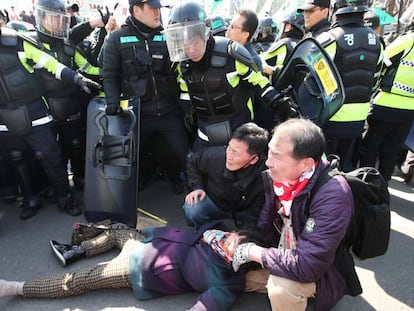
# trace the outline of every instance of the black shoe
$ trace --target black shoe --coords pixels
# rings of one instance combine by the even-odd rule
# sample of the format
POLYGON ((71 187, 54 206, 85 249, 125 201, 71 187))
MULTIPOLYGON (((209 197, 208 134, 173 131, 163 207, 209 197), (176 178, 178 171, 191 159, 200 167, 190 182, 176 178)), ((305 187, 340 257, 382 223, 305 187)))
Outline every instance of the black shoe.
POLYGON ((24 200, 21 205, 22 210, 20 213, 19 218, 22 220, 26 220, 34 216, 40 208, 41 206, 41 201, 39 197, 38 196, 34 196, 27 200, 24 200))
POLYGON ((61 244, 56 241, 52 240, 49 242, 52 250, 55 256, 61 264, 63 266, 65 266, 79 259, 86 257, 85 252, 85 250, 79 245, 73 245, 61 244))
POLYGON ((68 193, 66 196, 58 198, 58 209, 66 211, 69 215, 73 216, 77 216, 81 214, 82 213, 81 208, 75 197, 76 196, 72 193, 68 193))

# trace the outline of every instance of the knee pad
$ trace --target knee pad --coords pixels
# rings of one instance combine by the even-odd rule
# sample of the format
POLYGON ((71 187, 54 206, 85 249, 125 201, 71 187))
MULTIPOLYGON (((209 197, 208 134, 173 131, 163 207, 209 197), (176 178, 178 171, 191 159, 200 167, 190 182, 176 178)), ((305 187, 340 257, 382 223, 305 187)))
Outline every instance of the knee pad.
POLYGON ((10 159, 14 162, 19 162, 24 160, 24 152, 21 150, 13 149, 15 150, 10 150, 9 153, 10 159))

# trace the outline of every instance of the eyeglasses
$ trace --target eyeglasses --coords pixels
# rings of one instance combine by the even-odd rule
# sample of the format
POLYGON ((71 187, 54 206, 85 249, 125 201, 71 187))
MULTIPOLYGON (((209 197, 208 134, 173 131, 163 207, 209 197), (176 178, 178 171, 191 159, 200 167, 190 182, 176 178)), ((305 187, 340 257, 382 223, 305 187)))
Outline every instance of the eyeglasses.
POLYGON ((244 31, 244 28, 239 26, 233 25, 235 24, 230 24, 229 27, 231 29, 236 29, 234 28, 239 29, 243 31, 244 31))

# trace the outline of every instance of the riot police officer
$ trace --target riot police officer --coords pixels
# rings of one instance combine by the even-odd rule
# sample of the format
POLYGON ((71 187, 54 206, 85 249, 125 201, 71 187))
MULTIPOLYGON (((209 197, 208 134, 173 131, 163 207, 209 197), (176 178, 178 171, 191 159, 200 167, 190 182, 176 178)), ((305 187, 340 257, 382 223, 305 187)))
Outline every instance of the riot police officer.
MULTIPOLYGON (((178 193, 184 191, 176 186, 180 184, 180 172, 184 172, 186 157, 189 150, 188 136, 184 124, 182 113, 178 104, 178 97, 179 91, 177 79, 177 73, 169 57, 164 35, 161 32, 163 28, 160 23, 160 10, 161 4, 159 0, 129 0, 129 9, 131 14, 119 30, 112 32, 104 45, 102 53, 102 73, 104 89, 106 96, 107 106, 106 113, 113 114, 120 112, 120 97, 139 97, 141 102, 140 111, 140 146, 145 148, 154 134, 162 135, 167 143, 160 147, 165 149, 167 144, 175 157, 176 173, 173 182, 174 191, 178 193)), ((140 173, 144 169, 142 161, 140 161, 140 173)), ((140 147, 140 154, 142 155, 145 149, 140 147)))
MULTIPOLYGON (((79 90, 76 86, 55 79, 46 74, 44 77, 45 83, 45 97, 47 98, 50 110, 54 118, 54 125, 59 135, 59 142, 61 146, 65 162, 66 163, 70 162, 71 169, 73 173, 73 181, 78 188, 82 188, 84 177, 84 160, 85 151, 81 119, 81 108, 79 96, 79 90)), ((42 46, 45 51, 73 70, 77 70, 86 63, 83 56, 72 42, 68 40, 70 31, 69 22, 70 18, 66 11, 65 1, 61 0, 37 0, 35 4, 35 12, 37 24, 36 27, 37 32, 34 39, 42 46)))
POLYGON ((80 207, 69 187, 67 171, 63 164, 61 151, 56 141, 56 133, 50 126, 53 119, 48 110, 46 101, 44 97, 44 90, 40 70, 44 70, 55 77, 62 79, 71 85, 76 84, 89 91, 88 85, 95 85, 94 83, 60 63, 54 58, 45 52, 34 42, 20 36, 13 30, 1 27, 0 32, 0 86, 0 143, 7 152, 15 165, 23 196, 23 209, 19 218, 26 219, 32 217, 39 207, 39 201, 32 201, 34 192, 21 146, 16 147, 16 141, 24 141, 33 151, 36 157, 40 162, 55 190, 58 207, 73 216, 81 214, 80 207))
POLYGON ((411 124, 414 119, 414 32, 410 31, 396 39, 386 47, 384 64, 385 68, 380 84, 379 92, 373 97, 371 107, 367 121, 368 128, 364 133, 359 149, 360 161, 360 166, 374 166, 378 165, 378 169, 386 181, 390 180, 398 160, 402 142, 409 132, 411 124))
POLYGON ((305 30, 304 27, 304 17, 302 13, 298 12, 293 12, 284 16, 282 22, 282 29, 280 39, 275 42, 270 46, 268 50, 260 55, 261 59, 265 62, 264 67, 264 72, 272 76, 273 81, 277 76, 277 72, 281 72, 280 71, 288 57, 290 53, 299 41, 303 38, 305 30))
POLYGON ((382 66, 383 55, 380 40, 376 33, 370 28, 364 26, 364 13, 368 10, 365 0, 357 1, 339 0, 333 3, 334 21, 330 30, 317 37, 333 60, 341 76, 345 90, 345 101, 342 107, 329 120, 324 127, 324 131, 327 141, 327 154, 337 154, 341 160, 341 169, 346 172, 355 168, 354 151, 355 144, 361 136, 368 113, 372 91, 377 82, 382 66))
POLYGON ((258 25, 257 32, 253 40, 253 44, 254 48, 258 54, 260 54, 268 50, 269 48, 274 42, 276 38, 277 27, 274 21, 271 16, 267 16, 259 19, 258 25))
MULTIPOLYGON (((252 97, 256 94, 267 104, 274 103, 274 99, 277 93, 266 78, 259 72, 254 69, 255 66, 250 54, 242 45, 227 38, 211 36, 209 27, 206 23, 206 16, 203 8, 199 3, 191 1, 181 1, 172 8, 165 31, 169 53, 172 60, 179 62, 181 89, 180 98, 183 104, 191 103, 197 118, 197 132, 193 146, 194 151, 209 145, 222 145, 228 142, 231 132, 239 126, 253 119, 252 97)), ((277 104, 279 111, 290 111, 289 105, 282 102, 277 104)))
POLYGON ((329 19, 330 5, 330 0, 306 0, 302 6, 297 11, 304 14, 305 29, 306 29, 305 37, 313 37, 315 38, 322 33, 329 30, 331 23, 329 19))
MULTIPOLYGON (((304 34, 304 18, 302 13, 297 12, 293 12, 284 16, 282 22, 282 27, 280 39, 273 43, 268 50, 260 54, 264 74, 268 75, 273 85, 277 79, 288 57, 295 46, 302 38, 304 34)), ((275 123, 272 115, 266 106, 262 105, 255 115, 255 122, 270 131, 274 127, 275 123)))

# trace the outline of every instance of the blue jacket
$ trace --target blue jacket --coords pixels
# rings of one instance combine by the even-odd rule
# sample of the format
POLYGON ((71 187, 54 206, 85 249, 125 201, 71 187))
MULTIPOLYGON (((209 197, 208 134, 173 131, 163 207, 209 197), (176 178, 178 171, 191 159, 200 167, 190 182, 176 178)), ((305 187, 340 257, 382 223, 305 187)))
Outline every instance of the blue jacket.
POLYGON ((336 176, 323 185, 313 196, 312 202, 310 202, 308 211, 306 211, 306 203, 311 190, 315 184, 317 179, 330 164, 325 161, 320 161, 312 178, 303 190, 293 201, 291 210, 292 224, 297 242, 297 247, 294 251, 277 248, 283 221, 276 211, 277 200, 273 190, 272 181, 267 171, 263 173, 266 197, 265 203, 258 224, 272 240, 274 247, 266 250, 262 257, 264 267, 268 269, 271 274, 304 283, 316 282, 315 310, 330 310, 348 291, 345 280, 334 265, 335 254, 341 241, 344 237, 354 209, 353 197, 349 186, 343 176, 336 176), (304 225, 308 222, 308 226, 304 225))
POLYGON ((201 238, 204 231, 211 228, 226 230, 223 226, 216 223, 210 223, 202 226, 197 232, 187 229, 180 229, 168 227, 154 228, 148 228, 143 231, 147 238, 131 253, 130 264, 130 271, 131 281, 135 296, 140 300, 156 298, 163 295, 197 292, 201 293, 196 303, 192 307, 182 308, 200 311, 211 311, 228 310, 231 306, 244 291, 245 281, 245 273, 242 271, 235 273, 232 268, 231 263, 226 262, 209 247, 201 238))

